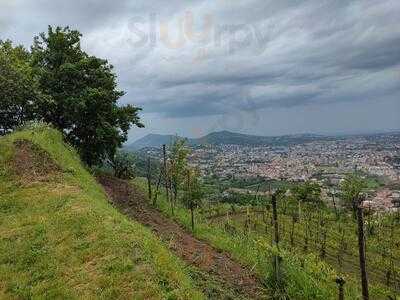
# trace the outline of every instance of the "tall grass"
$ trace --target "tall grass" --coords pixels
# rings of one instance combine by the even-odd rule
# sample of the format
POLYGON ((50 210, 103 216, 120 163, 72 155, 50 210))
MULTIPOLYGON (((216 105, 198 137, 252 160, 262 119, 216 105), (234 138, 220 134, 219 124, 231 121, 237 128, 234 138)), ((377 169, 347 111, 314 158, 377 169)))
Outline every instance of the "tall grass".
POLYGON ((174 299, 204 299, 202 293, 198 291, 185 265, 167 250, 165 246, 147 229, 135 222, 129 220, 110 205, 103 190, 81 163, 74 149, 64 144, 60 133, 53 129, 43 126, 28 130, 22 130, 0 139, 0 299, 174 299), (14 174, 10 164, 17 149, 14 143, 19 140, 26 140, 35 144, 48 153, 61 170, 61 178, 52 178, 44 182, 21 182, 14 174))

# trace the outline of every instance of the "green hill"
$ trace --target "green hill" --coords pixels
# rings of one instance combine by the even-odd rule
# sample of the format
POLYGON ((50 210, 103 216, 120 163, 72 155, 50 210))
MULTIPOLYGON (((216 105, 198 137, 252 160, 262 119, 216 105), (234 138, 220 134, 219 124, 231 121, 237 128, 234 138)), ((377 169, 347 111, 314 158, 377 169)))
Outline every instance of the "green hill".
POLYGON ((109 299, 127 298, 134 299, 196 299, 203 298, 202 294, 196 290, 187 270, 181 261, 170 253, 150 231, 139 224, 129 220, 110 205, 103 190, 87 170, 82 165, 75 151, 63 143, 61 134, 50 128, 37 128, 16 132, 0 139, 0 299, 43 299, 47 298, 88 299, 98 298, 109 299))
MULTIPOLYGON (((244 145, 259 146, 263 145, 276 146, 284 146, 300 144, 316 141, 327 141, 340 139, 340 137, 326 136, 311 134, 285 135, 283 136, 260 136, 250 135, 226 131, 221 131, 217 132, 213 132, 199 138, 185 138, 188 144, 193 146, 206 145, 244 145)), ((175 135, 169 135, 149 134, 125 147, 126 150, 131 150, 133 151, 145 148, 159 148, 164 144, 169 145, 178 138, 182 138, 175 135)))

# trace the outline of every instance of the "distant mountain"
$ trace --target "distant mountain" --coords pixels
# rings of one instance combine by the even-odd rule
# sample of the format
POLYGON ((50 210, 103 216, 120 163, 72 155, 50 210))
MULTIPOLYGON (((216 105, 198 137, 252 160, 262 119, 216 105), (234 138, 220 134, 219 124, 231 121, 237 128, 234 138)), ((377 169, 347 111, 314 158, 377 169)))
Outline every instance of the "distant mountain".
POLYGON ((164 144, 168 145, 175 141, 178 137, 174 135, 167 135, 153 134, 149 134, 145 136, 144 137, 137 140, 133 143, 127 146, 126 149, 133 150, 138 150, 144 148, 156 148, 160 147, 164 144))
POLYGON ((245 145, 274 145, 278 146, 282 145, 295 144, 307 142, 315 140, 327 139, 327 137, 323 136, 307 134, 294 135, 278 136, 274 137, 268 136, 262 136, 250 135, 225 131, 218 132, 214 132, 207 135, 196 140, 200 144, 211 144, 215 145, 222 144, 245 145))
MULTIPOLYGON (((216 145, 230 144, 235 145, 265 145, 280 146, 298 144, 319 140, 332 140, 337 138, 311 134, 303 134, 279 136, 274 137, 250 135, 225 131, 221 131, 208 134, 205 136, 195 139, 187 139, 188 143, 193 146, 205 144, 216 145)), ((149 134, 144 137, 127 146, 126 150, 138 150, 144 148, 159 148, 164 144, 168 145, 180 137, 173 135, 169 135, 149 134)))

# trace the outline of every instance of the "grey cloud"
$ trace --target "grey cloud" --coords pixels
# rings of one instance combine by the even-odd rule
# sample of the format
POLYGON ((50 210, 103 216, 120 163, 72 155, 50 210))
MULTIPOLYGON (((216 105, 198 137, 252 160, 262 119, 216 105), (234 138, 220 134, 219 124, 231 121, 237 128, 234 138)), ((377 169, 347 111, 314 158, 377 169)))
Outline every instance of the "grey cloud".
POLYGON ((383 111, 400 93, 399 75, 400 51, 400 30, 397 25, 400 12, 400 2, 396 0, 379 1, 369 0, 335 1, 267 1, 263 0, 219 1, 186 1, 172 0, 167 3, 161 0, 133 1, 82 1, 18 0, 0 4, 0 14, 1 38, 9 38, 28 45, 34 35, 46 29, 47 24, 71 25, 84 33, 83 45, 90 52, 106 58, 114 65, 119 77, 120 87, 128 92, 120 103, 134 103, 143 107, 144 112, 164 118, 208 117, 218 115, 228 115, 238 111, 246 111, 298 109, 337 105, 342 109, 347 104, 349 108, 359 105, 363 101, 379 101, 383 111), (188 36, 183 36, 184 42, 179 48, 169 47, 161 36, 160 30, 167 30, 169 42, 174 43, 182 38, 181 24, 188 12, 193 16, 195 34, 201 34, 207 15, 212 21, 209 39, 203 42, 188 36), (131 25, 137 20, 142 29, 140 33, 131 25), (156 21, 151 25, 153 15, 156 21))

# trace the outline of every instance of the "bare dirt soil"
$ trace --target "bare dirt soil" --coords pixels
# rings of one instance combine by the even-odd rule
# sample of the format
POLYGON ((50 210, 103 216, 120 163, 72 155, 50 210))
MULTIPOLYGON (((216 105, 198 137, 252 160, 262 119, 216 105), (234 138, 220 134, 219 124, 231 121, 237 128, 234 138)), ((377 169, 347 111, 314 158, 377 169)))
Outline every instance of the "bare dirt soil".
POLYGON ((235 299, 239 298, 250 299, 266 299, 266 292, 258 278, 243 266, 233 260, 229 255, 214 248, 204 241, 195 238, 194 236, 172 220, 166 217, 160 212, 149 205, 147 197, 135 187, 128 182, 104 175, 98 177, 99 183, 103 185, 112 203, 125 214, 148 227, 160 238, 164 241, 175 254, 180 257, 187 263, 214 277, 220 283, 230 290, 234 291, 234 295, 231 297, 224 296, 225 299, 235 299))
POLYGON ((61 171, 59 167, 49 155, 49 154, 31 142, 24 140, 19 140, 15 142, 16 150, 15 155, 11 163, 11 168, 13 172, 19 180, 27 184, 46 181, 53 180, 56 175, 60 175, 61 171))

